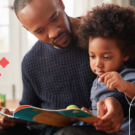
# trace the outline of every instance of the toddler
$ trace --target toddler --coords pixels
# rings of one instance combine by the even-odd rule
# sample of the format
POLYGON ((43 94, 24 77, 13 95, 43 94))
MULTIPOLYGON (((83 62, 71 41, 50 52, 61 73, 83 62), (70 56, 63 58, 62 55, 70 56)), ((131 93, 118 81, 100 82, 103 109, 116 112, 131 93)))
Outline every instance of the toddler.
MULTIPOLYGON (((92 114, 97 115, 97 102, 105 98, 117 94, 119 97, 119 93, 121 92, 125 93, 127 100, 132 99, 135 95, 135 69, 129 69, 124 65, 131 60, 135 58, 135 10, 132 6, 125 7, 121 7, 117 5, 111 4, 103 4, 102 6, 98 6, 89 11, 86 16, 82 17, 82 19, 78 35, 81 43, 80 46, 87 49, 89 54, 90 60, 90 66, 92 70, 97 76, 93 83, 92 89, 91 90, 91 94, 90 98, 92 103, 92 114)), ((131 135, 135 134, 135 121, 133 118, 131 121, 131 135)), ((125 118, 124 123, 121 128, 128 132, 128 118, 125 118)), ((121 134, 120 132, 116 134, 121 134)))

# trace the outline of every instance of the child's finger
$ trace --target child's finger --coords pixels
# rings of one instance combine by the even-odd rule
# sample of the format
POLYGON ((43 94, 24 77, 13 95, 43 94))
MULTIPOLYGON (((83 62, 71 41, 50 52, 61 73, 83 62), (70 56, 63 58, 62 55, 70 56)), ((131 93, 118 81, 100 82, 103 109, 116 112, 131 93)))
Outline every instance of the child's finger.
POLYGON ((89 113, 92 114, 92 110, 88 110, 89 113))
POLYGON ((117 84, 116 80, 115 80, 111 82, 109 88, 110 90, 114 90, 112 89, 116 88, 116 84, 117 84))
POLYGON ((84 111, 92 114, 92 110, 88 110, 87 108, 83 107, 80 109, 84 111))
POLYGON ((89 110, 87 108, 83 107, 80 109, 87 112, 89 110))
POLYGON ((105 74, 101 75, 98 79, 98 82, 104 82, 104 80, 105 74))
POLYGON ((104 82, 105 80, 105 78, 108 74, 108 72, 103 74, 99 77, 98 82, 104 82))
POLYGON ((107 86, 107 82, 111 79, 113 78, 112 74, 108 73, 104 78, 104 82, 107 86))
POLYGON ((110 78, 107 82, 106 85, 108 89, 113 90, 115 85, 115 81, 114 78, 110 78))

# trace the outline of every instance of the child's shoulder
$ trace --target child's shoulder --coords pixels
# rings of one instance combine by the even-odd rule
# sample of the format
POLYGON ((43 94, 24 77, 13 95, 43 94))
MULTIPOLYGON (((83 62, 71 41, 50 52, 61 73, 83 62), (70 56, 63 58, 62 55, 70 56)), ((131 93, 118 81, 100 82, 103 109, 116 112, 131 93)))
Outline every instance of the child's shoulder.
POLYGON ((123 67, 123 68, 120 73, 120 74, 124 80, 129 81, 133 79, 135 80, 135 69, 131 68, 123 67))

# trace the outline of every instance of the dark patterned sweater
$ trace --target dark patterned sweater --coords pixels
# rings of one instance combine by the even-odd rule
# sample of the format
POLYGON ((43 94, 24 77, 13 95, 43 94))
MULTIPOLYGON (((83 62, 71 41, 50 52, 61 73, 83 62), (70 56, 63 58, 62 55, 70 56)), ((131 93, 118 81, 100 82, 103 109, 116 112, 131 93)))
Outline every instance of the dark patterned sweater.
POLYGON ((21 102, 20 100, 20 105, 25 105, 25 104, 48 109, 62 109, 67 107, 68 105, 73 104, 77 105, 78 107, 82 107, 84 106, 90 109, 91 103, 89 98, 90 94, 90 90, 92 85, 93 80, 95 79, 95 75, 92 72, 89 65, 89 60, 88 51, 86 50, 81 49, 75 46, 76 43, 74 43, 67 48, 61 49, 57 49, 48 44, 38 41, 34 46, 25 56, 22 63, 22 68, 23 90, 23 94, 21 102))

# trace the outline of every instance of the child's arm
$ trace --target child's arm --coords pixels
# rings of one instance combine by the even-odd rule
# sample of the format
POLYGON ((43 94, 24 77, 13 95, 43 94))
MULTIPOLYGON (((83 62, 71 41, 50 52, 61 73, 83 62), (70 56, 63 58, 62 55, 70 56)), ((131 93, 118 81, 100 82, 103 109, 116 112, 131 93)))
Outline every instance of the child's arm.
MULTIPOLYGON (((135 85, 129 82, 125 81, 127 87, 126 88, 125 92, 124 93, 131 99, 133 99, 135 96, 135 85)), ((134 101, 135 101, 135 100, 134 99, 134 101)))
POLYGON ((114 72, 109 72, 105 73, 102 75, 100 77, 98 81, 100 82, 104 82, 105 84, 108 88, 108 89, 113 90, 115 88, 120 92, 124 92, 130 99, 134 99, 133 98, 135 95, 135 88, 134 84, 133 84, 130 82, 124 80, 119 73, 112 71, 114 72))

